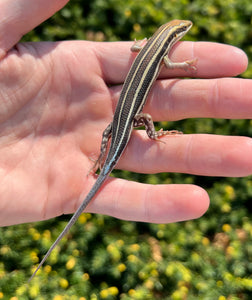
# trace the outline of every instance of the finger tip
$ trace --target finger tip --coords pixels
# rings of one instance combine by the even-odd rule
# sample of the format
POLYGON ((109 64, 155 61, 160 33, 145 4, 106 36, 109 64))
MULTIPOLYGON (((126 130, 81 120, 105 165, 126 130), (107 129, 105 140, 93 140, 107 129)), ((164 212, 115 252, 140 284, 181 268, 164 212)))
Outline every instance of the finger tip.
POLYGON ((210 200, 207 191, 202 188, 197 186, 193 191, 193 196, 192 194, 193 200, 191 211, 191 215, 192 214, 190 219, 195 219, 199 218, 203 215, 205 214, 208 209, 210 204, 210 200))
POLYGON ((162 200, 162 197, 156 200, 152 207, 150 216, 151 222, 158 223, 167 223, 178 222, 196 219, 201 217, 208 209, 210 201, 207 192, 202 188, 194 185, 188 184, 183 185, 171 185, 166 187, 169 191, 168 198, 164 197, 162 200), (183 191, 183 193, 180 192, 183 191))
POLYGON ((179 201, 178 200, 179 204, 177 207, 177 218, 176 222, 192 220, 197 219, 201 217, 205 214, 208 209, 210 204, 210 200, 207 192, 202 188, 198 186, 192 185, 186 185, 187 191, 187 193, 185 193, 185 197, 179 201))
POLYGON ((246 53, 241 49, 236 47, 232 47, 232 52, 233 60, 237 62, 237 75, 241 74, 242 73, 247 69, 248 65, 248 57, 246 53))

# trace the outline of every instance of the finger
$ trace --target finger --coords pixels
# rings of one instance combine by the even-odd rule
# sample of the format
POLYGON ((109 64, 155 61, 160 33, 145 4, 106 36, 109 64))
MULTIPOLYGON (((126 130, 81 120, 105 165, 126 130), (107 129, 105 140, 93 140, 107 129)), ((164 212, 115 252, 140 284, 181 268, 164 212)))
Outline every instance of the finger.
POLYGON ((174 60, 182 61, 186 59, 186 54, 189 53, 190 59, 197 58, 197 69, 200 71, 195 73, 196 77, 206 78, 219 77, 232 76, 236 76, 243 72, 247 69, 248 63, 248 58, 246 54, 240 49, 234 46, 216 43, 204 42, 184 42, 179 45, 180 49, 179 53, 175 52, 177 46, 176 44, 171 54, 174 55, 174 60))
MULTIPOLYGON (((227 45, 207 42, 181 42, 176 44, 169 55, 169 56, 173 62, 197 59, 196 66, 198 71, 170 70, 163 68, 160 77, 188 76, 206 78, 229 76, 235 76, 245 71, 248 64, 248 60, 246 54, 241 50, 235 47, 227 45)), ((101 71, 106 81, 111 84, 115 84, 122 83, 136 55, 135 53, 131 53, 130 48, 133 44, 129 42, 119 42, 115 43, 97 43, 95 50, 97 55, 101 63, 101 71)))
MULTIPOLYGON (((99 213, 109 215, 120 219, 156 223, 167 223, 188 220, 198 218, 204 214, 208 208, 209 204, 209 198, 206 191, 197 186, 191 185, 150 185, 118 179, 110 179, 105 184, 92 202, 88 206, 87 211, 95 213, 99 213)), ((79 201, 82 201, 87 191, 85 191, 79 201)))
MULTIPOLYGON (((248 79, 230 78, 223 78, 219 79, 211 79, 206 80, 198 79, 183 79, 157 80, 151 90, 144 108, 144 112, 150 113, 154 121, 173 121, 188 118, 206 117, 215 118, 240 119, 251 119, 252 113, 252 95, 247 91, 252 90, 252 80, 248 79)), ((110 87, 112 99, 114 103, 113 107, 116 107, 121 91, 121 86, 110 87)))
MULTIPOLYGON (((248 91, 252 90, 252 80, 247 79, 229 78, 221 78, 223 79, 199 80, 195 79, 187 80, 164 80, 156 82, 151 92, 144 109, 147 112, 151 112, 153 119, 158 121, 177 120, 186 118, 203 117, 217 118, 238 119, 251 119, 252 115, 252 96, 248 91)), ((117 103, 119 95, 119 88, 114 89, 115 95, 113 98, 117 103)))
POLYGON ((142 131, 138 131, 131 139, 117 167, 121 169, 144 173, 175 172, 209 176, 224 176, 233 177, 246 176, 252 174, 252 138, 238 137, 220 136, 201 134, 164 137, 161 139, 166 143, 158 143, 148 139, 146 133, 142 131))
POLYGON ((2 0, 0 3, 0 58, 4 56, 8 50, 16 44, 21 38, 25 34, 31 30, 45 20, 51 16, 68 2, 68 0, 38 0, 34 1, 28 0, 15 0, 17 1, 2 0))

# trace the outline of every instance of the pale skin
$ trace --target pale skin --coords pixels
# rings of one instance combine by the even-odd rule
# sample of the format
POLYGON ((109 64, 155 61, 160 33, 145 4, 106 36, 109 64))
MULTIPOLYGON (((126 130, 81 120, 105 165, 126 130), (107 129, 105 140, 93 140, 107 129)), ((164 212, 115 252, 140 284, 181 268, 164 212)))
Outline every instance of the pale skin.
MULTIPOLYGON (((78 41, 18 44, 20 38, 66 4, 67 0, 19 0, 15 1, 2 0, 0 4, 0 184, 0 225, 2 226, 48 219, 59 215, 73 213, 82 201, 96 179, 94 174, 87 175, 99 153, 102 132, 111 121, 123 82, 136 53, 129 52, 133 42, 101 43, 78 41)), ((211 43, 182 42, 175 46, 170 56, 172 61, 183 61, 197 58, 197 73, 191 71, 163 70, 150 95, 143 111, 150 114, 155 121, 179 120, 184 118, 201 117, 240 119, 251 119, 252 111, 252 80, 230 78, 245 71, 248 63, 246 55, 240 50, 231 46, 211 43), (196 77, 202 79, 171 79, 180 75, 196 77)), ((252 171, 252 139, 247 137, 197 134, 186 134, 175 137, 162 137, 163 144, 149 139, 143 130, 134 131, 127 148, 116 168, 145 173, 178 172, 200 175, 238 177, 250 175, 252 171)), ((203 215, 209 206, 209 196, 201 187, 193 185, 151 185, 110 178, 88 206, 86 212, 100 213, 128 220, 162 223, 174 222, 197 218, 203 215)))

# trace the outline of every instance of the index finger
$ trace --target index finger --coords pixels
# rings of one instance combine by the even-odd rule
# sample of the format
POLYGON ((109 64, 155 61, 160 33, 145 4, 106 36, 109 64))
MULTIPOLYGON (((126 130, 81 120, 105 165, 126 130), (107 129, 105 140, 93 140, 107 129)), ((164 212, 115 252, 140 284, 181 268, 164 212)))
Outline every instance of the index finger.
MULTIPOLYGON (((207 78, 226 77, 235 76, 245 71, 248 64, 248 59, 245 53, 240 49, 236 47, 228 45, 208 42, 178 42, 173 48, 169 56, 170 59, 175 62, 179 62, 188 60, 197 59, 196 67, 197 71, 174 70, 163 68, 160 77, 165 78, 175 77, 179 76, 207 78)), ((97 43, 95 50, 96 54, 100 61, 102 72, 106 82, 112 84, 118 84, 123 82, 136 54, 131 52, 130 49, 132 45, 132 42, 115 42, 113 43, 97 43)))

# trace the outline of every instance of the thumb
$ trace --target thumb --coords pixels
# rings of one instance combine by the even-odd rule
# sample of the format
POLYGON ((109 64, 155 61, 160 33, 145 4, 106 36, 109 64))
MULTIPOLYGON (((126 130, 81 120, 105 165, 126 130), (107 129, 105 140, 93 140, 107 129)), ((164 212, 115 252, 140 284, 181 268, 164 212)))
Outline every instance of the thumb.
POLYGON ((15 45, 22 37, 25 34, 31 30, 45 20, 51 16, 65 5, 69 0, 18 0, 14 1, 6 0, 1 0, 0 3, 0 58, 4 57, 7 51, 15 45))

